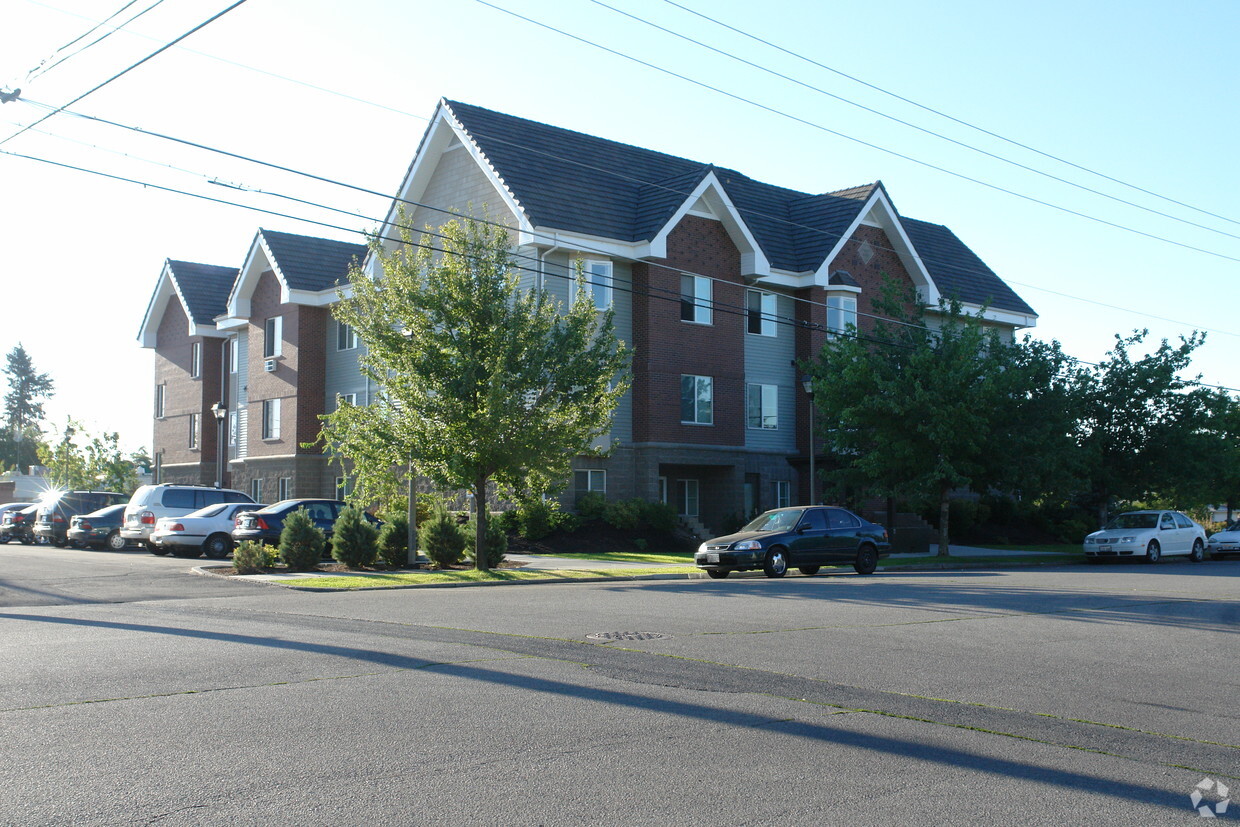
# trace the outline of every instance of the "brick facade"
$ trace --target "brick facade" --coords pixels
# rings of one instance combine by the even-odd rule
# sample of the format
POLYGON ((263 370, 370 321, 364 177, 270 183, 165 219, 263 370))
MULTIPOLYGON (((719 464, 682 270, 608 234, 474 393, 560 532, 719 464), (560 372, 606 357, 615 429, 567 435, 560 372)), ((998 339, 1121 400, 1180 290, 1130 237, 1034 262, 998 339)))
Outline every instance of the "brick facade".
POLYGON ((183 482, 199 484, 214 484, 216 474, 217 426, 210 407, 220 400, 221 366, 219 339, 189 335, 188 319, 179 300, 173 296, 169 302, 158 327, 155 357, 155 387, 164 387, 164 416, 154 418, 153 435, 154 451, 163 453, 160 457, 161 482, 183 482), (196 343, 201 349, 201 372, 199 377, 191 377, 193 347, 196 343), (198 413, 197 448, 190 448, 190 417, 198 413))

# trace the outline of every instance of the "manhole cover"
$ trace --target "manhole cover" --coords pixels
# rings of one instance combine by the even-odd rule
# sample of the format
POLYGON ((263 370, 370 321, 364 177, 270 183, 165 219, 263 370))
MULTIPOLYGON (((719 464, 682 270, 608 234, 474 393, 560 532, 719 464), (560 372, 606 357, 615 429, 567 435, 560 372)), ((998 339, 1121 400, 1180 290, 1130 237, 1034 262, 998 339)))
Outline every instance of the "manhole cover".
POLYGON ((619 631, 621 632, 603 632, 588 634, 587 639, 611 642, 612 641, 634 641, 664 639, 671 637, 663 633, 647 632, 619 631))

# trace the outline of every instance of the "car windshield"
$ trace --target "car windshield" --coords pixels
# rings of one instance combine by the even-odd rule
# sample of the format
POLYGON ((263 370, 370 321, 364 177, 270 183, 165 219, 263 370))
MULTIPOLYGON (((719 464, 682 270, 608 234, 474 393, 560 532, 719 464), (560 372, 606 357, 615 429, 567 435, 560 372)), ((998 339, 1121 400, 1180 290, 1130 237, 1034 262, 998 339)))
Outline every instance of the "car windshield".
POLYGON ((742 528, 742 531, 789 531, 798 523, 804 509, 787 509, 767 512, 759 516, 742 528))
POLYGON ((1119 515, 1106 525, 1106 529, 1147 529, 1158 528, 1158 514, 1152 513, 1133 513, 1119 515))
POLYGON ((1240 531, 1240 520, 1237 520, 1224 528, 1227 531, 1240 531))

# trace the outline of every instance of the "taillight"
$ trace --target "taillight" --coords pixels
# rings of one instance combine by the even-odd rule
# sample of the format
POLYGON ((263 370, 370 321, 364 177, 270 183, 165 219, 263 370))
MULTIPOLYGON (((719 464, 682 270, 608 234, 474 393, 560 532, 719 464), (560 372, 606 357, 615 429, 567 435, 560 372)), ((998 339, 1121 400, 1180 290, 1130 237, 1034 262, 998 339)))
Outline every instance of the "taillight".
POLYGON ((262 517, 256 517, 255 519, 258 528, 262 530, 269 530, 269 526, 262 517))
POLYGON ((155 515, 149 511, 145 511, 140 514, 140 522, 145 525, 151 525, 153 526, 156 520, 155 515))
POLYGON ((92 529, 92 525, 87 521, 82 521, 77 525, 80 530, 88 531, 92 529))
POLYGON ((182 532, 185 530, 183 525, 179 523, 175 523, 167 529, 170 531, 177 532, 182 532))
POLYGON ((62 515, 58 514, 53 516, 52 521, 54 523, 64 523, 64 519, 62 515))

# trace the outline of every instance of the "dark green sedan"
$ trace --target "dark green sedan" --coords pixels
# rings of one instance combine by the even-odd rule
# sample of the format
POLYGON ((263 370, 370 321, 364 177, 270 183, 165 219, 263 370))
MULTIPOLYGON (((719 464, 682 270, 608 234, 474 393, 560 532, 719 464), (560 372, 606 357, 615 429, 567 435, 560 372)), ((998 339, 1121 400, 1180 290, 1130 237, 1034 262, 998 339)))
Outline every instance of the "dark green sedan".
POLYGON ((815 575, 823 565, 851 564, 859 574, 870 574, 876 571, 878 560, 890 552, 888 533, 883 526, 870 522, 843 508, 827 506, 807 506, 771 510, 760 515, 737 532, 702 543, 695 555, 695 563, 714 579, 726 578, 732 571, 763 570, 767 577, 781 577, 793 566, 806 575, 815 575))

